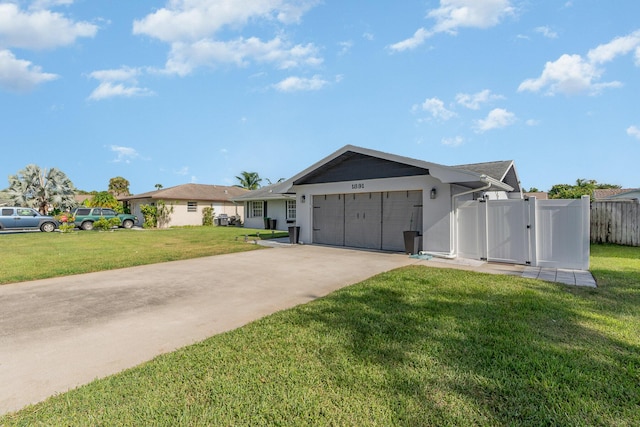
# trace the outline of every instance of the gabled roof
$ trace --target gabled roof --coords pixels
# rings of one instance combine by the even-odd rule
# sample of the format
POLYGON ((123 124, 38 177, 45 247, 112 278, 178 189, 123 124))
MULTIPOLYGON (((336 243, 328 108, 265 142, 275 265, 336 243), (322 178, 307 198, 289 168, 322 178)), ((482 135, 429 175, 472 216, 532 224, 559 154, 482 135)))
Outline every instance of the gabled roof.
POLYGON ((308 181, 313 182, 313 178, 321 174, 322 170, 334 167, 355 154, 357 159, 372 158, 392 163, 398 167, 410 172, 406 175, 397 175, 402 176, 421 174, 430 175, 445 183, 457 184, 471 189, 485 187, 491 183, 491 190, 497 190, 514 191, 514 187, 491 176, 467 170, 424 161, 351 145, 347 145, 282 183, 291 186, 304 184, 308 181))
POLYGON ((278 183, 259 188, 259 189, 248 192, 240 196, 232 198, 235 201, 267 200, 295 199, 295 194, 285 194, 290 186, 283 181, 283 182, 278 183))
POLYGON ((454 166, 452 167, 472 172, 489 176, 495 179, 506 183, 515 189, 513 191, 520 191, 520 182, 516 172, 514 162, 511 160, 507 160, 503 161, 498 161, 461 165, 454 166))
POLYGON ((230 201, 234 198, 244 194, 248 193, 248 190, 235 186, 225 186, 198 184, 185 184, 149 192, 118 198, 122 200, 151 199, 158 200, 179 200, 202 201, 214 201, 221 202, 230 201))
POLYGON ((632 193, 639 192, 640 189, 629 189, 613 188, 608 189, 595 189, 593 192, 593 196, 595 200, 598 200, 610 198, 614 196, 618 196, 623 197, 628 193, 632 193))
POLYGON ((347 145, 283 182, 265 187, 234 199, 240 201, 290 198, 295 191, 293 186, 360 179, 372 179, 408 176, 431 175, 444 183, 455 184, 471 189, 480 188, 486 189, 487 185, 492 185, 488 190, 509 191, 521 191, 513 161, 487 163, 462 167, 452 167, 351 145, 347 145))

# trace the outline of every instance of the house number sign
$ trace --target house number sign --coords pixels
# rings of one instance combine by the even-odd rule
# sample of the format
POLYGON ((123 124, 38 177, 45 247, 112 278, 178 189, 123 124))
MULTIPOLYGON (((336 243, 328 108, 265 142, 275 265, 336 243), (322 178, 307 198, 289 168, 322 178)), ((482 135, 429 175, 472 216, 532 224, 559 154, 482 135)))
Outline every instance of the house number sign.
POLYGON ((354 190, 359 189, 363 189, 365 188, 365 184, 363 183, 353 183, 351 186, 352 189, 354 190))

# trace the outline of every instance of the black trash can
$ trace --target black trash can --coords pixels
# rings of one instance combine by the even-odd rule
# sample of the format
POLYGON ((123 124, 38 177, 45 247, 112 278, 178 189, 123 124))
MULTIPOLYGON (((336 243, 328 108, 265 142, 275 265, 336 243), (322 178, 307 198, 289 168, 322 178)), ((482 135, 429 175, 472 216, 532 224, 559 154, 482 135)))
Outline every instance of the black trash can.
POLYGON ((404 231, 404 237, 405 253, 412 254, 417 254, 419 250, 420 244, 420 233, 417 231, 404 231))
POLYGON ((270 219, 269 222, 269 229, 274 230, 276 230, 277 224, 277 219, 270 219))
POLYGON ((299 240, 300 227, 298 226, 290 226, 288 227, 289 239, 291 244, 298 244, 299 240))

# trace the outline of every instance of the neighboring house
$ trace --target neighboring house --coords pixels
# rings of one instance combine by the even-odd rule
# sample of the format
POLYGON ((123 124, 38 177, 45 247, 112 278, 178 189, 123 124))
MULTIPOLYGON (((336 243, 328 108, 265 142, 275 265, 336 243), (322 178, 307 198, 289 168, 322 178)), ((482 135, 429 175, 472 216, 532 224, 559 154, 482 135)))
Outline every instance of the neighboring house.
POLYGON ((239 197, 234 198, 234 201, 244 206, 245 218, 244 225, 248 228, 270 228, 264 219, 275 221, 275 229, 280 230, 287 230, 288 226, 295 225, 297 208, 296 203, 296 194, 286 194, 288 186, 285 182, 270 185, 247 193, 239 197))
POLYGON ((547 200, 549 199, 548 194, 547 192, 526 192, 522 194, 526 197, 534 197, 538 200, 547 200))
POLYGON ((456 201, 480 199, 522 199, 522 192, 514 162, 505 161, 456 166, 447 166, 348 145, 281 183, 248 193, 233 200, 243 203, 247 213, 246 226, 263 228, 263 216, 277 217, 277 229, 285 230, 295 217, 295 225, 300 227, 301 242, 395 251, 404 251, 403 231, 417 231, 423 235, 422 250, 450 253, 458 236, 454 212, 456 201))
POLYGON ((185 184, 146 193, 120 197, 119 200, 128 203, 131 213, 135 215, 143 222, 143 216, 141 210, 141 205, 157 205, 158 201, 163 201, 167 207, 173 206, 173 212, 170 217, 168 226, 202 225, 203 213, 203 208, 211 206, 214 210, 214 216, 226 215, 229 217, 238 215, 244 221, 244 206, 231 200, 248 192, 248 190, 234 186, 226 186, 195 184, 185 184))
POLYGON ((635 189, 598 189, 594 190, 593 196, 594 200, 600 200, 623 199, 640 199, 640 187, 635 189))

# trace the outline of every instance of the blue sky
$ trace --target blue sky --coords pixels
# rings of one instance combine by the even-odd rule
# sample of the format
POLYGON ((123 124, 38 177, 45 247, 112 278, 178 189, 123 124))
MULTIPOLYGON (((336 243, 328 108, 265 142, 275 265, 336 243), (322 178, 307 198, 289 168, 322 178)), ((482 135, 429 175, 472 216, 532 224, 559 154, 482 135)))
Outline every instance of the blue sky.
POLYGON ((350 144, 447 165, 514 159, 524 188, 536 187, 542 190, 580 178, 629 187, 640 187, 640 2, 636 0, 428 0, 380 1, 288 0, 176 0, 150 1, 66 0, 0 1, 0 170, 7 178, 31 163, 63 170, 80 190, 106 190, 110 177, 125 176, 133 193, 149 192, 158 183, 166 187, 186 183, 235 185, 241 171, 258 172, 264 181, 290 177, 343 146, 350 144))

